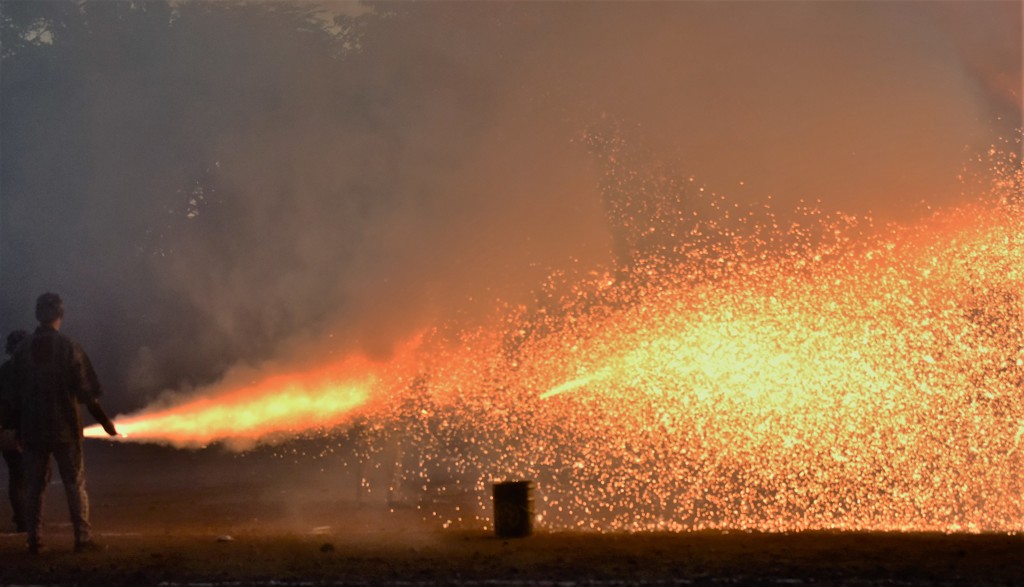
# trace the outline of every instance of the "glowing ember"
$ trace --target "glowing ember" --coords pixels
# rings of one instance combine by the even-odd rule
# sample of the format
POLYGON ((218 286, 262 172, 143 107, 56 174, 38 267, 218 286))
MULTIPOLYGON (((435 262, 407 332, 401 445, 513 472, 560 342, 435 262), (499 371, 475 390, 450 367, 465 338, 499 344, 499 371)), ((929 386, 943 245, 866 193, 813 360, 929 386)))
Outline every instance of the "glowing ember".
POLYGON ((117 422, 131 438, 169 438, 198 442, 360 422, 370 458, 384 459, 383 445, 396 442, 406 447, 389 491, 443 484, 450 493, 480 496, 476 508, 448 522, 486 525, 488 481, 516 477, 536 480, 540 521, 545 527, 614 530, 736 528, 778 531, 827 528, 884 530, 1019 531, 1024 529, 1024 227, 1017 193, 996 203, 969 205, 939 214, 915 226, 867 233, 861 220, 808 213, 804 223, 727 217, 689 227, 685 244, 614 275, 596 275, 574 282, 560 295, 554 284, 537 309, 511 308, 498 327, 463 333, 453 342, 436 333, 423 346, 384 366, 357 359, 313 373, 284 376, 166 410, 117 422), (740 226, 724 244, 720 238, 724 219, 740 226))

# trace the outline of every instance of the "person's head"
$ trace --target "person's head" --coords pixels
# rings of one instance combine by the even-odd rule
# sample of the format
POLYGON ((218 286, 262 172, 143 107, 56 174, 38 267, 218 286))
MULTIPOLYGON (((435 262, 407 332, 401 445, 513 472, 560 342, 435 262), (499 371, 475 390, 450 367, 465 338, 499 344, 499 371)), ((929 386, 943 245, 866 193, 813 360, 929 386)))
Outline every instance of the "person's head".
POLYGON ((27 337, 28 333, 24 330, 16 330, 9 333, 6 339, 6 343, 5 350, 8 355, 13 354, 15 349, 21 341, 27 337))
POLYGON ((51 325, 63 318, 64 313, 63 302, 60 296, 55 293, 48 292, 41 295, 37 298, 36 305, 35 315, 40 324, 47 325, 51 325))

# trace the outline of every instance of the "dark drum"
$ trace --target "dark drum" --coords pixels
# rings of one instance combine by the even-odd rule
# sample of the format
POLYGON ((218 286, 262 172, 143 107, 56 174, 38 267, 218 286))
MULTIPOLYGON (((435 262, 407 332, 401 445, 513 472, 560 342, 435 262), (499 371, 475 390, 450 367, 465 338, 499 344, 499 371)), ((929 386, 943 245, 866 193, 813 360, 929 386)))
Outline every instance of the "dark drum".
POLYGON ((494 484, 493 489, 494 515, 494 524, 496 536, 504 538, 515 538, 529 536, 532 532, 534 513, 534 503, 532 493, 532 481, 508 481, 494 484))

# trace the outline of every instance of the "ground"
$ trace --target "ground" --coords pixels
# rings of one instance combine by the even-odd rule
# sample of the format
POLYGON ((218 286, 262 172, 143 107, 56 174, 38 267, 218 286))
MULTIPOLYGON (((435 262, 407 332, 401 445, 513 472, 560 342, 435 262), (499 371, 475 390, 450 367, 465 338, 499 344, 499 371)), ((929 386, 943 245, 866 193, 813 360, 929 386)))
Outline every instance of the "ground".
POLYGON ((390 506, 372 486, 361 487, 331 459, 282 458, 263 453, 234 455, 218 449, 191 451, 89 441, 85 450, 96 539, 107 547, 102 552, 74 554, 62 489, 57 482, 47 490, 44 537, 50 551, 34 557, 26 554, 23 534, 0 533, 0 584, 7 585, 396 585, 713 585, 722 584, 805 585, 1024 585, 1024 535, 969 535, 823 532, 782 534, 731 532, 612 534, 548 531, 541 526, 528 538, 502 539, 481 529, 444 527, 442 520, 423 516, 412 502, 390 506))

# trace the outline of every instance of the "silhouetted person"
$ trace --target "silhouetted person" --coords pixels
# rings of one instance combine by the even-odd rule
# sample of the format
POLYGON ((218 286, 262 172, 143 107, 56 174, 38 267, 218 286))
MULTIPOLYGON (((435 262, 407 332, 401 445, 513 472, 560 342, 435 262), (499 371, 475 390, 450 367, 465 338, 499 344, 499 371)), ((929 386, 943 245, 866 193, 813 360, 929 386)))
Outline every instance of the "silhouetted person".
MULTIPOLYGON (((0 367, 0 428, 5 436, 2 454, 8 468, 8 493, 13 515, 12 518, 17 532, 25 532, 25 508, 26 482, 21 451, 19 446, 6 446, 8 441, 15 441, 15 434, 19 425, 19 416, 16 409, 17 402, 16 397, 15 367, 13 359, 7 359, 0 367)), ((14 330, 7 336, 5 350, 8 355, 13 355, 15 349, 29 334, 23 330, 14 330)))
POLYGON ((116 429, 97 402, 102 390, 88 359, 81 347, 59 332, 64 312, 62 299, 55 293, 44 293, 37 300, 35 313, 40 327, 15 349, 14 359, 18 378, 18 409, 20 417, 19 431, 27 480, 26 519, 29 552, 38 553, 42 547, 39 534, 44 493, 51 455, 56 462, 64 486, 75 537, 75 550, 79 552, 98 549, 96 543, 91 540, 89 518, 89 502, 85 487, 82 426, 79 404, 83 403, 110 436, 117 435, 116 429))

